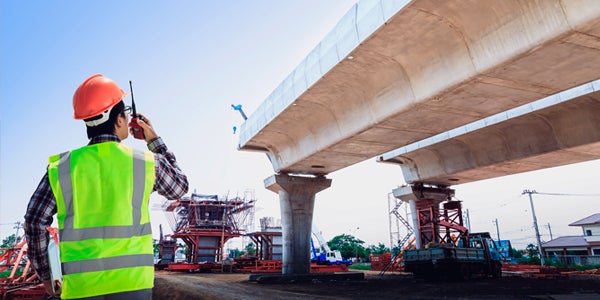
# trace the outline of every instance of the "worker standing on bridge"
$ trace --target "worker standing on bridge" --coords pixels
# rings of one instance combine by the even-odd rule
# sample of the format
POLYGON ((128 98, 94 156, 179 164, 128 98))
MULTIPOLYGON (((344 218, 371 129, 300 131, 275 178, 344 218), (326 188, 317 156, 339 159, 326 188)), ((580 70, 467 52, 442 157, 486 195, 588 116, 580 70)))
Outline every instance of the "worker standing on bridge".
POLYGON ((64 299, 88 298, 101 299, 151 299, 154 275, 152 236, 148 206, 150 194, 154 191, 169 199, 179 199, 188 192, 187 177, 178 166, 174 155, 156 133, 149 119, 139 114, 132 119, 141 127, 149 151, 139 151, 119 143, 129 136, 129 109, 122 100, 126 95, 114 81, 97 73, 80 84, 73 97, 74 118, 85 122, 89 141, 87 146, 50 157, 47 170, 30 200, 25 217, 25 229, 29 256, 38 275, 42 279, 47 292, 52 295, 59 295, 64 299), (59 245, 63 280, 62 288, 58 288, 51 280, 47 248, 49 238, 46 229, 52 222, 53 214, 57 214, 60 241, 59 245))

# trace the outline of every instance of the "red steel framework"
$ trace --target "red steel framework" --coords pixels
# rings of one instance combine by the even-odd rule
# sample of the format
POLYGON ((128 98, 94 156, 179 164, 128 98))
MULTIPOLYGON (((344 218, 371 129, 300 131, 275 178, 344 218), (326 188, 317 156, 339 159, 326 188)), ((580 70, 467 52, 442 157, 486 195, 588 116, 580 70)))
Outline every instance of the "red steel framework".
POLYGON ((246 234, 256 246, 256 256, 258 260, 282 260, 282 229, 280 220, 275 220, 271 217, 264 217, 260 219, 261 231, 246 234))
POLYGON ((422 188, 422 195, 431 195, 431 197, 426 196, 416 201, 420 237, 422 247, 431 244, 441 244, 456 245, 461 239, 464 243, 468 243, 468 229, 463 224, 461 201, 451 199, 454 195, 454 190, 444 187, 429 187, 415 186, 414 189, 418 192, 422 188))
POLYGON ((424 246, 431 243, 446 244, 456 244, 458 240, 468 238, 468 230, 463 225, 461 202, 457 200, 449 200, 443 203, 440 209, 439 204, 432 200, 422 201, 418 202, 417 207, 421 244, 424 246))
MULTIPOLYGON (((172 271, 203 272, 231 272, 254 273, 282 273, 282 261, 274 258, 281 255, 281 232, 276 230, 276 226, 260 232, 246 233, 252 221, 254 205, 255 201, 253 197, 240 197, 220 199, 215 195, 202 195, 194 193, 189 197, 185 197, 175 202, 168 202, 163 207, 174 233, 165 237, 161 234, 159 245, 159 261, 154 268, 172 271), (257 256, 246 256, 230 260, 223 261, 223 246, 229 239, 243 235, 250 237, 257 246, 257 256), (185 262, 174 262, 177 245, 177 239, 181 239, 187 245, 188 249, 185 262)), ((312 264, 310 273, 337 272, 345 272, 349 270, 346 265, 320 265, 312 264)))
POLYGON ((276 238, 282 236, 282 232, 255 232, 248 235, 255 245, 256 247, 256 255, 259 260, 273 260, 277 256, 281 256, 281 253, 277 253, 274 251, 275 247, 280 245, 276 245, 276 238))
MULTIPOLYGON (((417 227, 419 234, 421 248, 436 244, 443 244, 457 246, 459 243, 468 244, 469 240, 469 233, 467 228, 463 224, 462 206, 460 200, 453 200, 454 194, 454 190, 446 186, 428 185, 421 183, 415 183, 410 186, 411 193, 402 195, 397 200, 392 194, 388 195, 388 206, 390 209, 390 241, 392 246, 396 241, 400 249, 406 249, 406 247, 413 247, 412 241, 408 245, 404 245, 414 234, 413 228, 410 225, 400 214, 398 210, 406 199, 414 199, 416 206, 417 227), (400 223, 404 224, 406 231, 406 235, 400 240, 400 223), (402 200, 402 196, 413 195, 402 200)), ((392 268, 392 264, 397 264, 401 259, 402 252, 398 255, 394 256, 388 264, 383 268, 382 273, 392 268)))
POLYGON ((253 209, 255 200, 252 196, 237 197, 221 199, 216 195, 205 195, 193 193, 192 195, 173 202, 167 202, 164 209, 168 216, 173 233, 170 237, 174 239, 181 239, 187 246, 186 262, 180 264, 169 262, 169 269, 186 270, 196 270, 201 269, 201 264, 222 262, 224 244, 232 238, 242 236, 245 230, 245 225, 248 216, 253 209))
MULTIPOLYGON (((38 278, 27 256, 27 244, 23 235, 12 248, 0 249, 0 273, 9 272, 8 277, 0 278, 0 299, 46 299, 48 295, 46 295, 44 286, 38 278)), ((58 240, 58 230, 55 228, 48 227, 49 235, 57 242, 58 240)))

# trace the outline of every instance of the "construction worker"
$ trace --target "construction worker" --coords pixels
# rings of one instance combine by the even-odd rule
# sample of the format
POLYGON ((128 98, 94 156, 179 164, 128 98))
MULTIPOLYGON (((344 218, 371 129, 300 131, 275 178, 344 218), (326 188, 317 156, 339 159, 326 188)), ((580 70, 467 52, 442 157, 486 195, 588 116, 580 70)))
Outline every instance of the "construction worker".
POLYGON ((154 190, 168 199, 179 199, 188 192, 187 177, 178 166, 174 155, 156 133, 149 119, 140 114, 132 120, 142 128, 149 151, 139 151, 119 143, 129 136, 129 109, 122 100, 126 95, 114 81, 97 73, 80 84, 73 97, 74 118, 85 122, 89 141, 87 146, 50 157, 47 170, 30 200, 25 217, 25 230, 28 247, 28 255, 48 294, 66 299, 92 298, 97 299, 151 299, 154 276, 152 237, 148 205, 150 195, 154 190), (62 288, 57 287, 51 280, 47 251, 48 237, 46 227, 52 223, 55 213, 58 221, 60 258, 63 276, 62 288))

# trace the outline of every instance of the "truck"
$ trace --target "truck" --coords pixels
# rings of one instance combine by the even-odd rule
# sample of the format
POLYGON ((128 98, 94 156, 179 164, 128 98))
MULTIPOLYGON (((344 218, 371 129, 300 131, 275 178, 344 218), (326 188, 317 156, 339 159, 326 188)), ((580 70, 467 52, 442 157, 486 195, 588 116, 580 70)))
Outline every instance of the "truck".
POLYGON ((454 244, 442 244, 430 245, 425 249, 408 250, 404 254, 404 268, 406 272, 412 272, 416 278, 429 280, 436 279, 456 279, 468 280, 473 276, 496 277, 500 277, 502 273, 501 268, 501 258, 495 243, 488 232, 483 232, 479 233, 473 233, 468 235, 467 242, 463 244, 461 240, 454 244))
POLYGON ((312 234, 317 240, 319 244, 319 247, 316 247, 313 239, 311 236, 311 262, 318 264, 335 265, 343 264, 346 265, 350 265, 353 263, 349 260, 344 260, 339 250, 333 250, 328 246, 320 232, 313 223, 312 234))

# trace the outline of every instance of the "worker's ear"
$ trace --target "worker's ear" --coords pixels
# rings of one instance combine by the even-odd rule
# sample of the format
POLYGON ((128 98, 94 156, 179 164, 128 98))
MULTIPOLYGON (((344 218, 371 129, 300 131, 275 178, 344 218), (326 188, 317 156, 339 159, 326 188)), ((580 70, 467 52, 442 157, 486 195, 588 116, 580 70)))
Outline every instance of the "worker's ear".
POLYGON ((127 116, 124 114, 119 114, 119 115, 116 120, 115 125, 115 129, 119 129, 123 127, 123 126, 126 127, 128 126, 127 120, 127 116))

